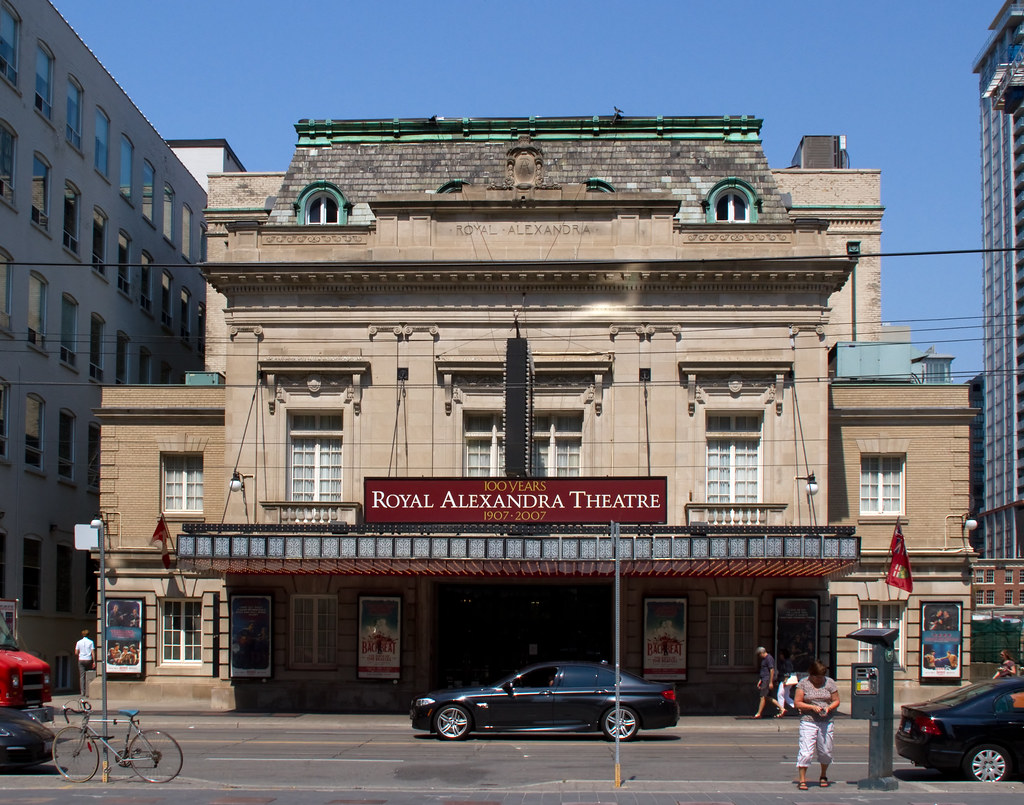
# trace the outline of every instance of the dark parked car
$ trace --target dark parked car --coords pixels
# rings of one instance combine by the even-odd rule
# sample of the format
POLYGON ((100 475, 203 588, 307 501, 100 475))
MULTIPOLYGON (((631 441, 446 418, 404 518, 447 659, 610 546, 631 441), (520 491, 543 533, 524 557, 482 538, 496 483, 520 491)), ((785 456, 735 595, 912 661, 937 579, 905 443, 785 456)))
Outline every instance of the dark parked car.
POLYGON ((945 770, 961 769, 965 774, 980 781, 1001 781, 1024 770, 1024 679, 1007 678, 987 681, 957 689, 925 703, 901 707, 902 718, 895 739, 897 751, 916 765, 945 770))
POLYGON ((9 708, 0 708, 0 770, 34 765, 50 761, 53 732, 38 721, 15 709, 9 708))
POLYGON ((606 664, 583 662, 560 662, 532 665, 487 687, 437 690, 413 700, 410 713, 413 728, 430 731, 445 741, 464 739, 472 732, 498 733, 520 731, 570 732, 601 732, 613 740, 617 728, 620 740, 628 740, 636 736, 639 729, 655 729, 675 726, 680 713, 672 684, 649 681, 627 672, 621 672, 620 701, 620 719, 615 718, 615 671, 606 664))

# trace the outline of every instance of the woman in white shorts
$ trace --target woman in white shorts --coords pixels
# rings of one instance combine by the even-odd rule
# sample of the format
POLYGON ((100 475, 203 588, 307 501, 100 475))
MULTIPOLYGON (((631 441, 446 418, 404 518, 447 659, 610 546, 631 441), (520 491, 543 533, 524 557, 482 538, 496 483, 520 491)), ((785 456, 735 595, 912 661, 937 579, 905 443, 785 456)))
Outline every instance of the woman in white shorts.
POLYGON ((833 759, 834 714, 840 705, 838 686, 834 680, 826 676, 826 668, 821 662, 816 661, 811 664, 808 677, 798 683, 794 698, 796 710, 801 717, 799 728, 799 747, 797 765, 799 777, 798 790, 808 790, 806 775, 808 766, 816 759, 822 765, 819 784, 823 789, 831 785, 827 777, 827 770, 833 759))

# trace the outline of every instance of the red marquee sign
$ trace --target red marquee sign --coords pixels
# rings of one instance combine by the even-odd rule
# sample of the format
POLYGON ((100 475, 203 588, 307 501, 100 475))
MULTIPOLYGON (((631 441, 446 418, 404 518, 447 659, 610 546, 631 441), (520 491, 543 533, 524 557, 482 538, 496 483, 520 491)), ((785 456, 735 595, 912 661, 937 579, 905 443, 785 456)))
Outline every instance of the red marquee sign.
POLYGON ((579 478, 367 478, 364 482, 364 514, 366 523, 440 523, 527 524, 558 523, 597 524, 610 522, 633 523, 667 523, 667 479, 663 477, 580 477, 579 478))

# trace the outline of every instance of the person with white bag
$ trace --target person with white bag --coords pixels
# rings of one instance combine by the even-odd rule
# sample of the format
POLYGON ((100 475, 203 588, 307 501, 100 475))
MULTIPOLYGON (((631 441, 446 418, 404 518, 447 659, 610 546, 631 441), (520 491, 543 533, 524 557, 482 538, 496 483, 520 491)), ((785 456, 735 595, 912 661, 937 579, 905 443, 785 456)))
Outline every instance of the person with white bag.
POLYGON ((779 653, 779 685, 776 699, 779 709, 777 718, 785 717, 786 707, 795 708, 795 704, 793 696, 794 690, 798 682, 793 663, 787 650, 783 649, 779 653))

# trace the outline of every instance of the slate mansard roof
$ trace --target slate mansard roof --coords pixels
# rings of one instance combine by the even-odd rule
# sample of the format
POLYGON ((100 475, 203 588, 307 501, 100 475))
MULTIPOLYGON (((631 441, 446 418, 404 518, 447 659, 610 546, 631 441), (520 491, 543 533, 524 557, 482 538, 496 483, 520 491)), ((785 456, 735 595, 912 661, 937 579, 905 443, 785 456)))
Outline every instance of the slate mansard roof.
POLYGON ((354 208, 372 204, 374 199, 397 193, 432 193, 452 181, 483 188, 504 186, 509 149, 524 143, 541 151, 543 185, 569 187, 597 178, 621 194, 652 193, 679 200, 679 221, 698 225, 706 220, 702 204, 719 182, 736 178, 748 184, 759 198, 758 224, 787 225, 790 219, 768 165, 760 140, 761 119, 740 117, 439 119, 350 121, 300 121, 295 127, 300 138, 271 213, 269 224, 295 224, 297 199, 312 183, 326 181, 336 186, 354 208))

